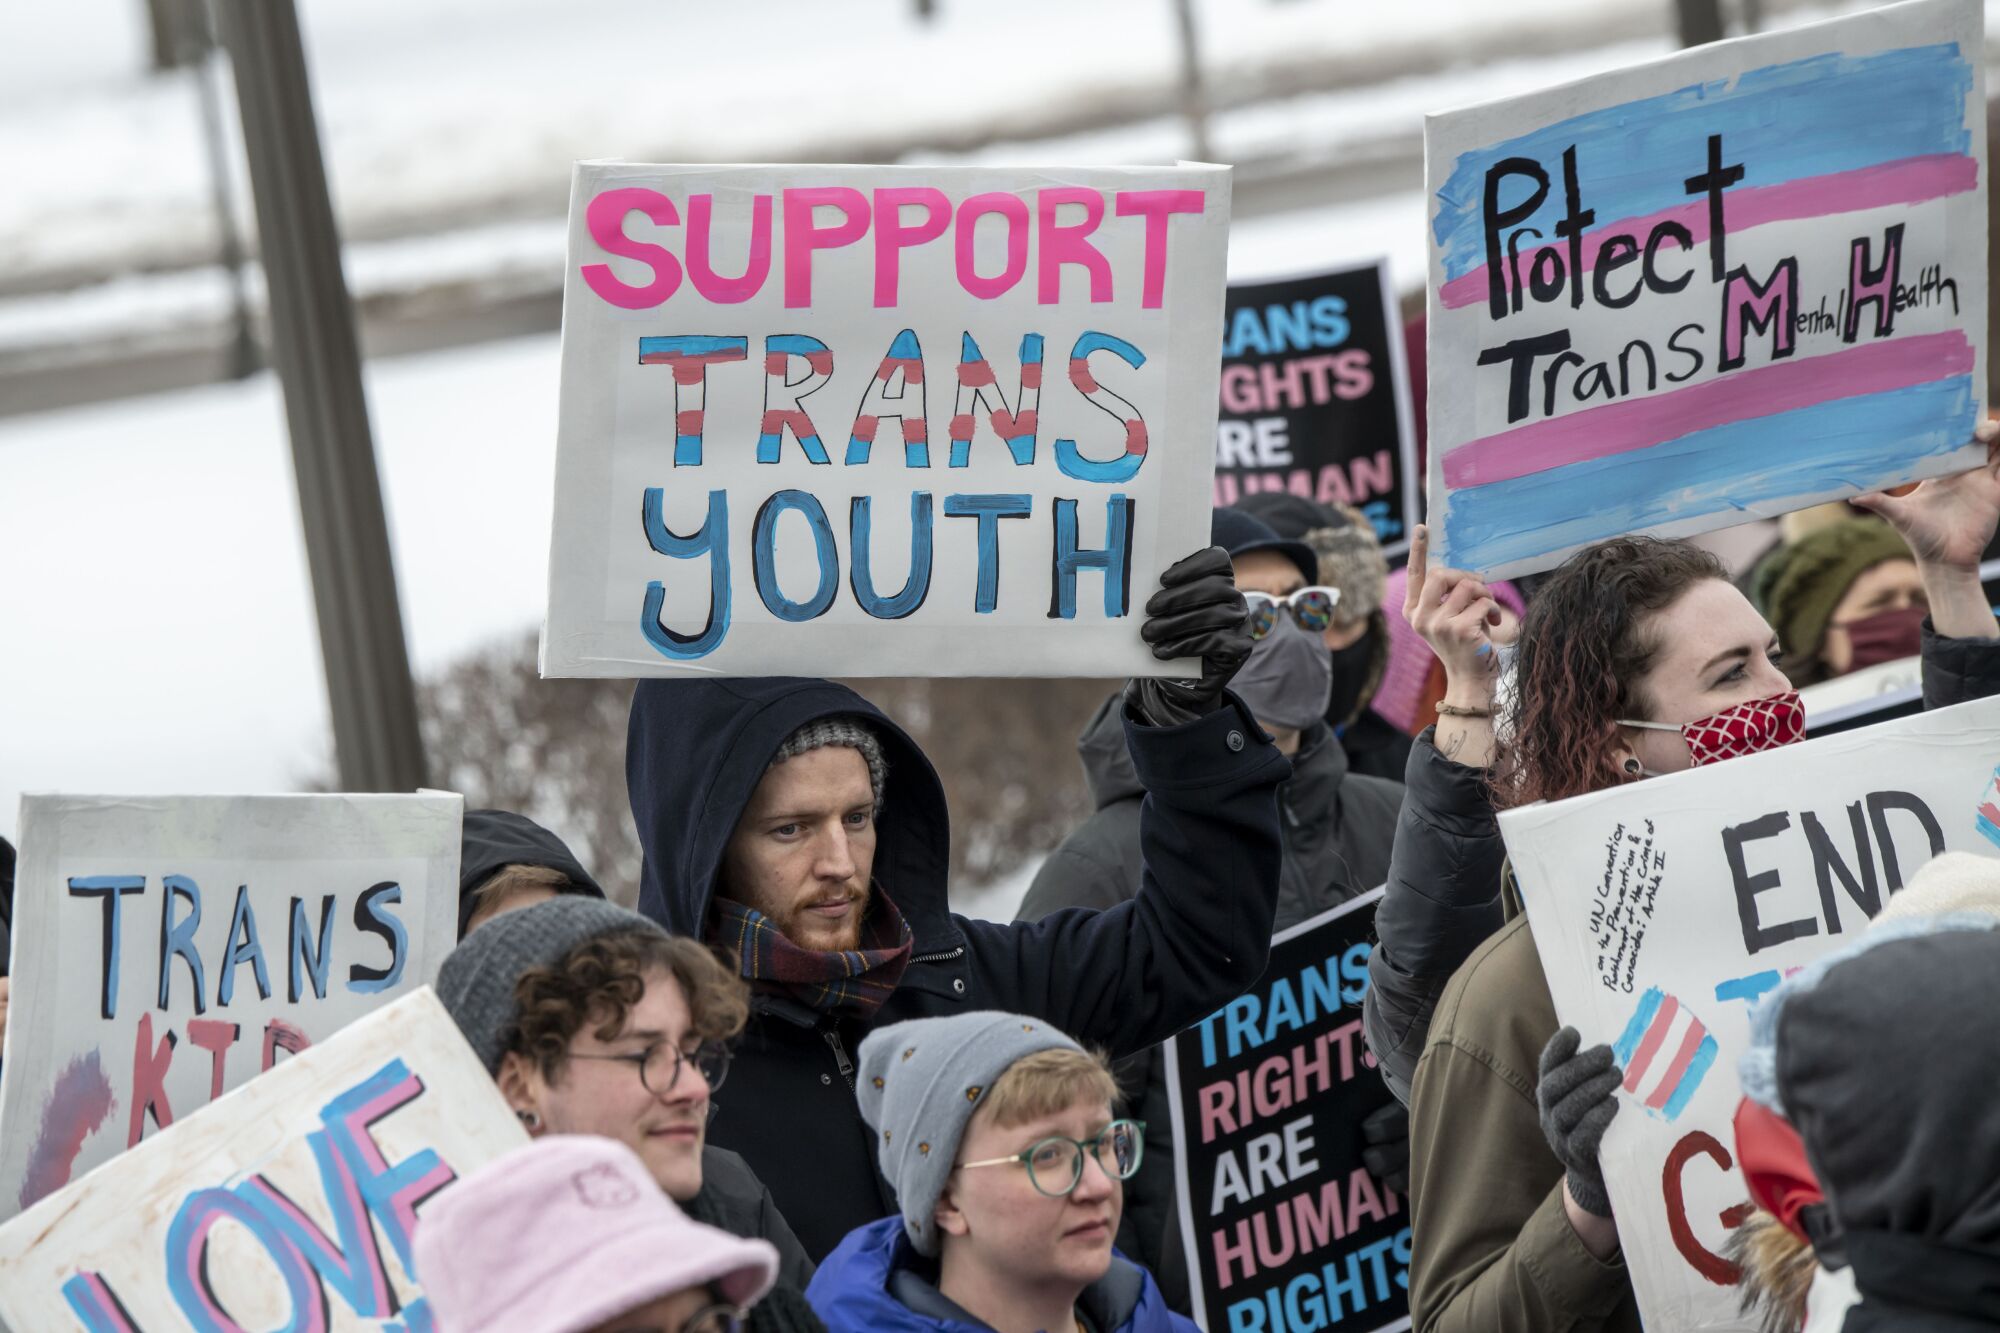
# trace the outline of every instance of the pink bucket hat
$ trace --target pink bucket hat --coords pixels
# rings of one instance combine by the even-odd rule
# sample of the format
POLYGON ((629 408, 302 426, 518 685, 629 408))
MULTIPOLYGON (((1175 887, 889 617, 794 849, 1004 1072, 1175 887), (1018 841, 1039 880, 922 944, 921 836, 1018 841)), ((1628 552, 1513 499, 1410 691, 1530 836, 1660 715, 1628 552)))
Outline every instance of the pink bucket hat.
MULTIPOLYGON (((1404 733, 1414 735, 1423 730, 1415 714, 1435 657, 1428 644, 1404 620, 1402 612, 1407 593, 1408 571, 1403 567, 1390 573, 1384 587, 1383 610, 1389 637, 1389 651, 1383 679, 1369 707, 1404 733)), ((1525 614, 1525 605, 1518 590, 1510 582, 1496 581, 1487 585, 1496 600, 1519 617, 1525 614)))
POLYGON ((586 1135, 554 1135, 512 1151, 449 1187, 424 1205, 415 1231, 413 1260, 440 1333, 476 1333, 503 1328, 512 1333, 580 1333, 674 1292, 708 1283, 729 1303, 749 1307, 769 1290, 777 1270, 777 1251, 766 1241, 738 1237, 687 1218, 628 1147, 611 1139, 586 1135))

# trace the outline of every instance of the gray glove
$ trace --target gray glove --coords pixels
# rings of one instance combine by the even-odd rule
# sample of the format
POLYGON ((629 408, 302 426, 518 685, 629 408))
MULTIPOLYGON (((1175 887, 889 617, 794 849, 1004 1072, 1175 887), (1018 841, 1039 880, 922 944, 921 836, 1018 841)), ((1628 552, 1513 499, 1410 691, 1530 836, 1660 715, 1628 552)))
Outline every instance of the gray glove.
POLYGON ((1159 727, 1188 723, 1217 709, 1224 688, 1247 657, 1251 648, 1246 601, 1234 586, 1231 559, 1221 547, 1209 547, 1177 562, 1161 575, 1161 589, 1149 599, 1140 635, 1160 660, 1199 656, 1203 672, 1195 681, 1134 677, 1127 684, 1125 700, 1142 721, 1159 727))
POLYGON ((1620 1107, 1614 1095, 1624 1078, 1607 1044, 1580 1051, 1581 1039, 1575 1027, 1563 1027, 1549 1041, 1541 1054, 1536 1094, 1541 1126, 1552 1151, 1566 1168, 1569 1193, 1580 1208, 1605 1219, 1613 1216, 1599 1162, 1600 1142, 1620 1107))

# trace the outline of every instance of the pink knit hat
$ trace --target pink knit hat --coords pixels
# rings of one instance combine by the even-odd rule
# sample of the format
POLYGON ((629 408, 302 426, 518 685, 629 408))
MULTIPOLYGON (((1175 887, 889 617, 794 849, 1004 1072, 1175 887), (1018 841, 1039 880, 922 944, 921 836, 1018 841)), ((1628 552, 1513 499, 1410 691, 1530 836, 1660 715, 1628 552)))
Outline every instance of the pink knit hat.
MULTIPOLYGON (((1408 625, 1401 612, 1407 595, 1408 568, 1400 568, 1390 573, 1384 587, 1383 610, 1389 637, 1389 654, 1382 681, 1369 707, 1401 731, 1414 735, 1422 729, 1415 714, 1435 657, 1428 644, 1408 625)), ((1518 590, 1510 583, 1496 580, 1487 586, 1497 601, 1519 617, 1525 614, 1525 604, 1518 590)))
POLYGON ((777 1269, 777 1251, 768 1241, 741 1238, 686 1218, 628 1146, 605 1137, 555 1134, 514 1150, 452 1185, 423 1206, 414 1238, 414 1263, 440 1333, 580 1333, 677 1291, 712 1283, 723 1300, 747 1308, 769 1291, 777 1269))

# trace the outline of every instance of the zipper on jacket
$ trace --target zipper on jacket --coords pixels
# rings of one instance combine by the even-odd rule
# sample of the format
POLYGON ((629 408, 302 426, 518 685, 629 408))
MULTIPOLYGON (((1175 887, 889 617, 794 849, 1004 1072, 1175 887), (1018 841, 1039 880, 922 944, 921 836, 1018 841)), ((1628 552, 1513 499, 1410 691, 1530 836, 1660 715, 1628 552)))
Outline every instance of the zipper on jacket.
POLYGON ((954 960, 964 955, 965 951, 964 946, 959 946, 947 951, 914 956, 910 960, 911 964, 943 962, 954 960))
POLYGON ((821 1034, 833 1053, 839 1071, 851 1092, 854 1088, 853 1074, 854 1066, 837 1031, 829 1028, 821 1034))

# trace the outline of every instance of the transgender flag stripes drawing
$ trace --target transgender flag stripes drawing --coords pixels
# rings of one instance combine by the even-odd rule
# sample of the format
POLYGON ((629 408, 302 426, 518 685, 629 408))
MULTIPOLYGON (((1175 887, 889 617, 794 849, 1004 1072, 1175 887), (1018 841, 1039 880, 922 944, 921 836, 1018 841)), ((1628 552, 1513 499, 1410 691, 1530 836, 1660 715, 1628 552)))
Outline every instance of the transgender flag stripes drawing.
POLYGON ((1694 1013, 1656 987, 1644 992, 1639 1005, 1613 1049, 1616 1061, 1625 1072, 1623 1087, 1647 1109, 1669 1121, 1677 1119, 1696 1092, 1718 1054, 1718 1043, 1694 1013))
MULTIPOLYGON (((1426 140, 1432 181, 1430 327, 1432 377, 1454 376, 1459 392, 1430 395, 1434 544, 1451 564, 1501 574, 1551 566, 1574 548, 1635 531, 1682 535, 1963 466, 1981 404, 1985 288, 1983 75, 1976 46, 1958 38, 1865 49, 1896 30, 1852 20, 1810 29, 1723 45, 1489 107, 1430 118, 1426 140)), ((1976 31, 1977 11, 1957 0, 1923 4, 1934 29, 1976 31)))

